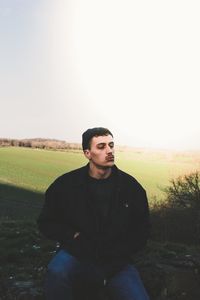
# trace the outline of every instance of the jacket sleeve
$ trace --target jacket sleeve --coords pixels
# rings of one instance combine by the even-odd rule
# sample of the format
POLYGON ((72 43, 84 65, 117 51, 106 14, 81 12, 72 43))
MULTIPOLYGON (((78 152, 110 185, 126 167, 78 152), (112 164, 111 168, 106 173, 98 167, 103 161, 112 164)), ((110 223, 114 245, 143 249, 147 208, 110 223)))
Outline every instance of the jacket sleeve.
POLYGON ((130 233, 130 247, 133 253, 137 252, 143 249, 145 246, 150 235, 150 226, 151 228, 150 222, 149 209, 148 202, 145 190, 143 189, 139 191, 138 191, 136 196, 137 200, 136 203, 133 209, 136 211, 132 214, 134 215, 132 222, 132 227, 131 229, 132 233, 130 233))
POLYGON ((41 232, 43 234, 48 238, 56 241, 62 243, 66 242, 68 240, 73 238, 76 231, 73 227, 72 229, 68 223, 67 225, 67 220, 63 220, 62 214, 61 199, 61 193, 60 186, 58 185, 54 182, 47 190, 45 194, 45 201, 41 212, 37 221, 39 229, 41 232))

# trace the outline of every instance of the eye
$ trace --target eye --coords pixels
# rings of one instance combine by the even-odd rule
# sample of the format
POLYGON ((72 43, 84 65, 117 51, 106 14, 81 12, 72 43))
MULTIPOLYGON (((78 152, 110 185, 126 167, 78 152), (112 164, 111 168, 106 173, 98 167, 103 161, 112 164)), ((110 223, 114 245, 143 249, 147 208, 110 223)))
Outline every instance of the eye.
POLYGON ((112 148, 114 147, 114 143, 110 143, 109 145, 111 149, 112 148))
POLYGON ((105 145, 101 144, 99 146, 98 144, 98 149, 103 149, 105 147, 103 146, 105 145))

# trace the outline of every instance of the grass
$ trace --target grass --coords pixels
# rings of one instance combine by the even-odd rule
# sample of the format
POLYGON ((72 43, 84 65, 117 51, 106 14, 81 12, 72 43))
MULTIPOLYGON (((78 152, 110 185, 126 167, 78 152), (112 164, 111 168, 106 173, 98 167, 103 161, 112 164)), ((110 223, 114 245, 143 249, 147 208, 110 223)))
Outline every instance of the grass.
POLYGON ((47 187, 52 180, 56 177, 63 173, 79 166, 81 162, 81 157, 80 153, 75 154, 71 152, 72 153, 66 153, 62 152, 39 150, 35 149, 11 147, 9 148, 0 148, 0 183, 8 183, 18 187, 23 188, 34 191, 43 192, 47 187))
MULTIPOLYGON (((87 163, 81 151, 53 151, 32 149, 28 148, 12 147, 6 147, 4 148, 0 148, 0 184, 9 187, 13 187, 35 193, 43 194, 47 187, 55 178, 64 173, 84 165, 87 163)), ((178 153, 143 151, 118 151, 116 154, 116 164, 120 168, 134 176, 146 189, 150 200, 154 199, 154 197, 161 198, 162 196, 162 192, 160 188, 162 188, 169 184, 169 180, 179 175, 184 174, 199 169, 199 165, 198 154, 188 153, 178 153)), ((10 189, 11 198, 13 199, 15 193, 10 189)), ((9 194, 7 189, 6 193, 8 198, 9 194)))
MULTIPOLYGON (((0 279, 1 283, 0 290, 0 299, 4 299, 8 300, 19 299, 17 292, 12 287, 15 282, 20 280, 25 281, 33 280, 42 292, 43 281, 47 265, 50 259, 54 254, 56 249, 56 242, 49 241, 39 234, 36 224, 36 220, 42 205, 44 192, 50 183, 57 177, 66 172, 84 165, 87 163, 81 151, 52 151, 31 149, 27 148, 8 147, 6 148, 0 148, 0 242, 2 246, 0 248, 0 279)), ((118 167, 131 174, 145 187, 148 193, 150 201, 153 201, 154 197, 162 198, 162 193, 159 187, 163 187, 169 184, 169 179, 173 177, 199 169, 199 154, 185 153, 150 152, 144 151, 130 151, 116 152, 116 163, 118 167)), ((193 250, 184 245, 166 244, 151 242, 145 255, 146 262, 155 263, 162 258, 170 257, 175 254, 192 254, 193 250)), ((194 253, 199 253, 199 249, 195 248, 194 253)), ((141 260, 143 263, 143 256, 141 260)))
POLYGON ((190 153, 162 152, 143 151, 137 152, 130 151, 119 153, 119 159, 118 166, 135 177, 146 189, 150 200, 153 200, 155 196, 162 199, 163 195, 162 189, 168 185, 169 185, 169 180, 183 174, 189 173, 200 168, 200 162, 198 154, 190 153))
MULTIPOLYGON (((14 283, 22 281, 27 282, 33 282, 42 293, 44 276, 48 262, 55 253, 56 247, 55 242, 49 241, 43 238, 39 233, 34 223, 29 221, 13 220, 0 220, 0 242, 2 246, 0 249, 0 263, 1 267, 0 278, 0 299, 12 300, 15 299, 21 299, 19 295, 21 291, 14 288, 14 283)), ((29 297, 25 298, 29 300, 29 297)))

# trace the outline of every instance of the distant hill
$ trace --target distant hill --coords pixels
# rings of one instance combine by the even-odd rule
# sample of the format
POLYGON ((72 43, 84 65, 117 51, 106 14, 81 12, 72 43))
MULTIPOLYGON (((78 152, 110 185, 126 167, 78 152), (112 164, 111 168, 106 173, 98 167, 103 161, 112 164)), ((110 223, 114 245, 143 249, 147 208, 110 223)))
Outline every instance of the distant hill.
POLYGON ((44 138, 20 139, 16 139, 0 138, 0 147, 6 147, 11 146, 35 148, 42 149, 78 149, 76 150, 81 149, 81 144, 68 142, 61 140, 44 138))

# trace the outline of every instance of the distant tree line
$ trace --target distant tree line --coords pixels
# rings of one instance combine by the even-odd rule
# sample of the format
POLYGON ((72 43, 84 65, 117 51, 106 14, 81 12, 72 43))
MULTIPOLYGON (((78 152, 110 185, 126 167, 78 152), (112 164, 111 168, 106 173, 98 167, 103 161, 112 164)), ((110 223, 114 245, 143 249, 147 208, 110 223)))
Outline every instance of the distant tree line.
MULTIPOLYGON (((0 147, 9 147, 7 146, 22 147, 35 148, 42 149, 63 150, 82 150, 82 145, 79 143, 67 142, 62 140, 52 139, 39 138, 27 139, 16 139, 4 138, 0 138, 0 147)), ((132 149, 130 146, 115 145, 115 149, 118 151, 128 151, 132 149)), ((140 151, 137 153, 139 153, 145 150, 143 149, 139 149, 134 148, 135 151, 140 151)))
POLYGON ((61 149, 66 150, 64 149, 74 150, 78 150, 82 149, 80 144, 76 143, 70 143, 65 141, 53 139, 33 138, 35 139, 16 139, 0 138, 0 147, 6 147, 10 146, 21 147, 25 147, 43 149, 61 149))

